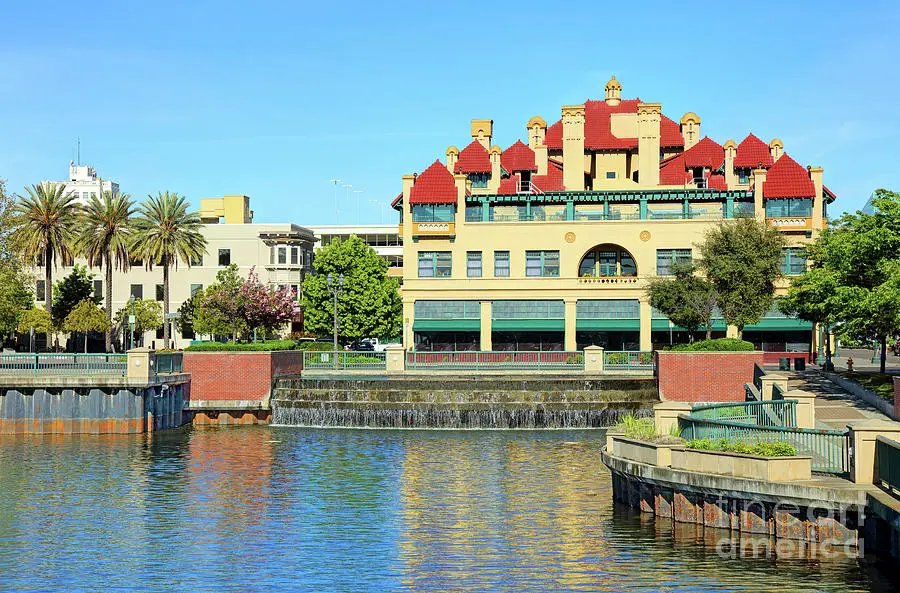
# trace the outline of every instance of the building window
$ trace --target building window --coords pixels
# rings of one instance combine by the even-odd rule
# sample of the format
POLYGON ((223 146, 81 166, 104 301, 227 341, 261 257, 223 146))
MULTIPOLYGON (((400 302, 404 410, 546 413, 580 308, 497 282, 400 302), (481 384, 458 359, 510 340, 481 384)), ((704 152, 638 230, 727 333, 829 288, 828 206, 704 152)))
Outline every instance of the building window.
POLYGON ((632 255, 627 251, 612 245, 605 245, 587 252, 579 264, 579 277, 616 277, 620 276, 633 277, 637 275, 636 264, 632 255))
POLYGON ((412 218, 414 222, 453 222, 455 215, 455 206, 451 204, 418 204, 412 206, 412 218))
POLYGON ((483 209, 481 205, 474 205, 476 206, 467 205, 465 209, 465 218, 466 222, 482 222, 482 211, 483 209))
POLYGON ((231 262, 230 249, 218 249, 218 266, 229 266, 231 262))
POLYGON ((190 292, 191 298, 192 298, 198 294, 203 288, 203 284, 191 284, 190 288, 190 292))
POLYGON ((94 280, 93 285, 93 295, 95 299, 102 298, 103 296, 103 280, 94 280))
POLYGON ((487 188, 488 184, 488 180, 489 174, 486 172, 474 172, 468 174, 468 178, 471 182, 473 188, 487 188))
POLYGON ((607 171, 606 174, 606 178, 609 179, 615 179, 616 177, 616 172, 612 171, 607 171))
POLYGON ((278 256, 277 262, 279 265, 283 265, 287 263, 287 248, 282 246, 277 248, 278 249, 277 258, 278 256))
POLYGON ((300 293, 299 292, 299 285, 295 284, 291 284, 290 287, 294 300, 299 300, 300 293))
POLYGON ((782 250, 782 273, 786 275, 802 275, 807 269, 805 249, 794 247, 792 248, 786 248, 782 250))
POLYGON ((130 284, 130 296, 132 296, 136 299, 143 299, 143 286, 140 284, 130 284))
POLYGON ((494 277, 510 277, 510 251, 494 251, 494 277))
POLYGON ((190 267, 203 266, 203 258, 202 253, 201 255, 194 257, 196 256, 191 256, 189 264, 190 267))
POLYGON ((742 184, 749 184, 750 178, 751 169, 747 168, 737 168, 736 171, 738 178, 738 182, 742 184))
POLYGON ((467 253, 467 277, 482 277, 482 253, 471 251, 467 253))
POLYGON ((548 251, 526 251, 526 277, 559 277, 559 251, 548 251))
POLYGON ((155 296, 156 296, 155 300, 161 302, 164 300, 164 284, 156 284, 155 289, 155 296))
POLYGON ((419 252, 418 257, 418 276, 421 278, 429 278, 434 277, 443 278, 447 278, 451 276, 452 259, 450 251, 445 252, 419 252))
POLYGON ((290 261, 291 265, 297 265, 299 262, 299 248, 295 246, 290 248, 290 261))
POLYGON ((35 299, 38 301, 45 301, 46 299, 45 280, 37 280, 36 283, 36 294, 35 299))
POLYGON ((765 204, 766 214, 766 218, 793 217, 810 217, 812 214, 812 199, 788 199, 768 199, 765 204))
POLYGON ((657 249, 657 263, 656 267, 657 275, 664 276, 673 274, 673 267, 675 263, 686 264, 692 264, 692 249, 657 249))

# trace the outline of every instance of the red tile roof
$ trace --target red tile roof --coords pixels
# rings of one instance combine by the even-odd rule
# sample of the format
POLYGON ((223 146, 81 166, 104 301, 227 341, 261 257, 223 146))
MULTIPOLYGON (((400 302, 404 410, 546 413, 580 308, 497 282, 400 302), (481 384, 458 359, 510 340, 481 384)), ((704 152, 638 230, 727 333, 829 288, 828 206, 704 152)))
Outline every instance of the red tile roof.
POLYGON ((773 160, 769 150, 769 146, 764 142, 751 133, 738 145, 734 163, 734 168, 757 168, 761 165, 764 169, 773 166, 773 160))
POLYGON ((715 189, 724 191, 728 189, 724 175, 720 174, 713 173, 708 176, 707 181, 707 188, 715 189))
POLYGON ((497 192, 498 195, 512 195, 518 193, 519 187, 520 176, 518 173, 509 177, 502 179, 497 192))
POLYGON ((763 197, 768 198, 782 198, 803 197, 810 198, 815 197, 815 187, 806 169, 784 153, 770 168, 763 186, 763 197))
POLYGON ((688 173, 686 169, 684 153, 681 153, 665 160, 660 163, 660 176, 659 174, 660 185, 683 185, 691 180, 692 175, 688 173))
POLYGON ((453 176, 440 161, 438 159, 416 178, 410 192, 409 204, 456 204, 458 196, 455 182, 453 176))
POLYGON ((543 192, 560 191, 564 191, 563 172, 563 168, 562 164, 554 160, 548 160, 548 171, 546 175, 532 175, 532 186, 537 190, 543 192))
POLYGON ((402 191, 391 203, 391 207, 393 208, 397 206, 402 200, 403 196, 402 191))
POLYGON ((511 173, 517 171, 536 171, 535 156, 534 151, 520 140, 519 140, 501 153, 501 165, 506 171, 511 173))
POLYGON ((684 141, 679 124, 664 115, 661 115, 660 128, 661 137, 660 142, 660 148, 675 147, 684 147, 684 141))
POLYGON ((548 127, 545 133, 544 145, 551 149, 562 149, 562 121, 561 119, 548 127))
POLYGON ((689 168, 696 167, 705 167, 715 170, 724 164, 724 148, 707 136, 702 139, 695 145, 683 153, 685 166, 689 168))
POLYGON ((637 109, 640 102, 637 98, 630 100, 622 100, 617 106, 610 106, 604 101, 596 101, 590 100, 585 102, 585 148, 591 150, 610 150, 635 148, 639 145, 637 138, 619 138, 611 133, 611 115, 617 113, 637 113, 637 109))
POLYGON ((492 169, 489 153, 480 142, 474 140, 460 152, 455 168, 455 173, 466 173, 481 172, 490 173, 492 169))

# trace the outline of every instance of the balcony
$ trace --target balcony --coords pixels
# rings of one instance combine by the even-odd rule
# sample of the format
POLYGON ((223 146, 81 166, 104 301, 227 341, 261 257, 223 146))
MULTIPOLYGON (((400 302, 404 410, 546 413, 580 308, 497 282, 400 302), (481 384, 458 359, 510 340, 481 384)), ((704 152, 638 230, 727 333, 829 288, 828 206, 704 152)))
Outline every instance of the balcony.
POLYGON ((782 230, 813 230, 812 218, 808 217, 778 217, 776 218, 767 218, 767 224, 782 230))
POLYGON ((634 285, 639 283, 638 277, 634 276, 601 276, 597 277, 589 276, 578 278, 578 284, 605 285, 614 285, 618 286, 625 285, 634 285))
POLYGON ((455 237, 455 222, 413 222, 412 233, 414 237, 430 238, 455 237))

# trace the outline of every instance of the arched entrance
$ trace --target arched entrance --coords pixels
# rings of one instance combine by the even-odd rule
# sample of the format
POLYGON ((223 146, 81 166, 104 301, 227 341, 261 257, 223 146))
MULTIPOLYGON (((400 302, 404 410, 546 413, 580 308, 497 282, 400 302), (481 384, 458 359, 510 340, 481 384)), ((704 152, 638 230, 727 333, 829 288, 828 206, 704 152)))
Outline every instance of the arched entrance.
POLYGON ((613 244, 600 244, 588 250, 579 262, 578 277, 637 277, 637 267, 634 257, 623 247, 613 244))

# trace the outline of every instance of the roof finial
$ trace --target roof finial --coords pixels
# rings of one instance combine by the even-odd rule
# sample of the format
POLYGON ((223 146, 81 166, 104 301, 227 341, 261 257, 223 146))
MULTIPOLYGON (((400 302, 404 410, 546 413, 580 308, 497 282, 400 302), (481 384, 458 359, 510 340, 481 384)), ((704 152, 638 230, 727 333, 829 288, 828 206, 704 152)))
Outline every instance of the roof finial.
POLYGON ((616 79, 614 75, 613 75, 605 87, 606 95, 606 103, 611 106, 615 106, 619 104, 621 100, 621 94, 622 86, 616 79))

